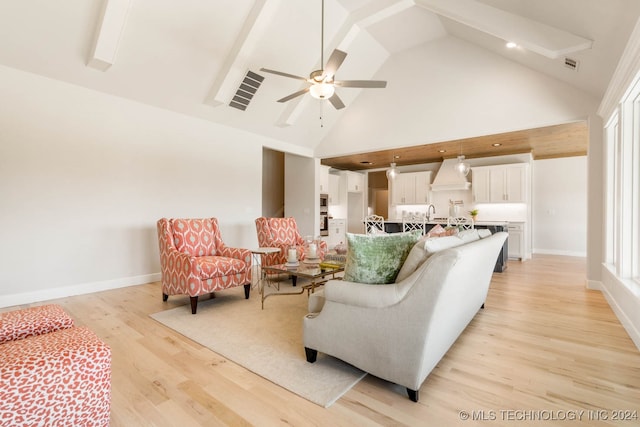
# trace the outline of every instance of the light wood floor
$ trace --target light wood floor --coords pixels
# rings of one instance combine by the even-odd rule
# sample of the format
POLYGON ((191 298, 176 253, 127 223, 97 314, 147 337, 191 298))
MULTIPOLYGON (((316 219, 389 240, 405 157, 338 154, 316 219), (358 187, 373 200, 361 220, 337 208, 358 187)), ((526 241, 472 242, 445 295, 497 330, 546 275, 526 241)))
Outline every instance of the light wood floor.
POLYGON ((191 426, 294 425, 366 426, 537 425, 577 425, 579 421, 555 420, 549 418, 579 418, 582 425, 640 425, 640 420, 614 421, 614 410, 640 411, 640 354, 599 291, 585 290, 585 262, 581 257, 537 256, 525 263, 511 262, 504 274, 495 273, 485 309, 480 312, 420 388, 420 403, 411 403, 402 387, 368 376, 328 409, 321 408, 271 383, 155 322, 147 315, 189 302, 186 298, 173 297, 163 304, 159 283, 155 283, 57 300, 79 323, 89 326, 112 347, 112 426, 191 426), (541 417, 544 421, 525 421, 532 417, 541 417), (598 415, 607 421, 593 421, 598 415))

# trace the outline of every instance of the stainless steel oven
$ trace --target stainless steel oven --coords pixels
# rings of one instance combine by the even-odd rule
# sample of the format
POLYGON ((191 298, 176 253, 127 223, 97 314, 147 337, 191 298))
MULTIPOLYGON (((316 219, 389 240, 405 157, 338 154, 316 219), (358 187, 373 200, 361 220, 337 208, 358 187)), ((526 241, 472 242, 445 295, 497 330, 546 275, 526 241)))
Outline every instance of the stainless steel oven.
POLYGON ((328 194, 320 194, 320 236, 328 236, 329 232, 328 227, 328 194))

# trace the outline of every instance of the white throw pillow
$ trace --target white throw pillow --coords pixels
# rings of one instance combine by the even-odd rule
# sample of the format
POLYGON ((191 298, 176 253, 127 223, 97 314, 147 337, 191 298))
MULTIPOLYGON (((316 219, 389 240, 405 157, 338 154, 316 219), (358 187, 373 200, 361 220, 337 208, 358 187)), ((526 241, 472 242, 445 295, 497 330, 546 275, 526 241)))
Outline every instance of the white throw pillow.
POLYGON ((414 272, 418 267, 423 262, 427 259, 430 254, 426 252, 425 247, 426 236, 419 240, 412 248, 408 255, 399 272, 395 280, 395 284, 403 280, 414 272))
POLYGON ((456 236, 447 236, 443 237, 435 238, 430 238, 425 241, 425 249, 428 253, 432 254, 439 251, 450 248, 454 247, 459 246, 465 243, 463 240, 456 236))
POLYGON ((482 239, 483 238, 485 238, 491 235, 493 233, 488 229, 477 229, 479 237, 482 239))
POLYGON ((479 233, 477 229, 466 229, 468 230, 463 230, 458 233, 457 237, 461 239, 466 243, 472 242, 480 239, 479 233))

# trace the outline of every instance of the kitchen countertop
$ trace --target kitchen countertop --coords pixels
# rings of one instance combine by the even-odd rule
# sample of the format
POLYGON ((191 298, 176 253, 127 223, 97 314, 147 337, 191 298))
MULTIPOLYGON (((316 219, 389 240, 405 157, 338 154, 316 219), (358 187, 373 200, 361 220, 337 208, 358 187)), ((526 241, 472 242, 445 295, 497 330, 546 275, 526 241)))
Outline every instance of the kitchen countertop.
MULTIPOLYGON (((478 221, 474 224, 482 226, 507 226, 509 222, 507 221, 478 221)), ((427 222, 427 224, 434 225, 440 224, 441 225, 446 225, 448 220, 432 220, 427 222)), ((402 219, 385 219, 384 223, 389 223, 402 224, 402 219)))

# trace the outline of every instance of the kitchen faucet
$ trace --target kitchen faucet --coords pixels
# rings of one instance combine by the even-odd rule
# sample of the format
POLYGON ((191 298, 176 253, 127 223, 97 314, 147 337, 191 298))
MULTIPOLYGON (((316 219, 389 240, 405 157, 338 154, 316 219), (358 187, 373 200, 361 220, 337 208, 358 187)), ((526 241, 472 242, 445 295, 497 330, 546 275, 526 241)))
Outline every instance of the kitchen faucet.
POLYGON ((427 213, 427 221, 431 221, 432 217, 431 216, 431 210, 433 210, 433 214, 435 215, 435 208, 433 204, 431 204, 428 206, 427 213))

